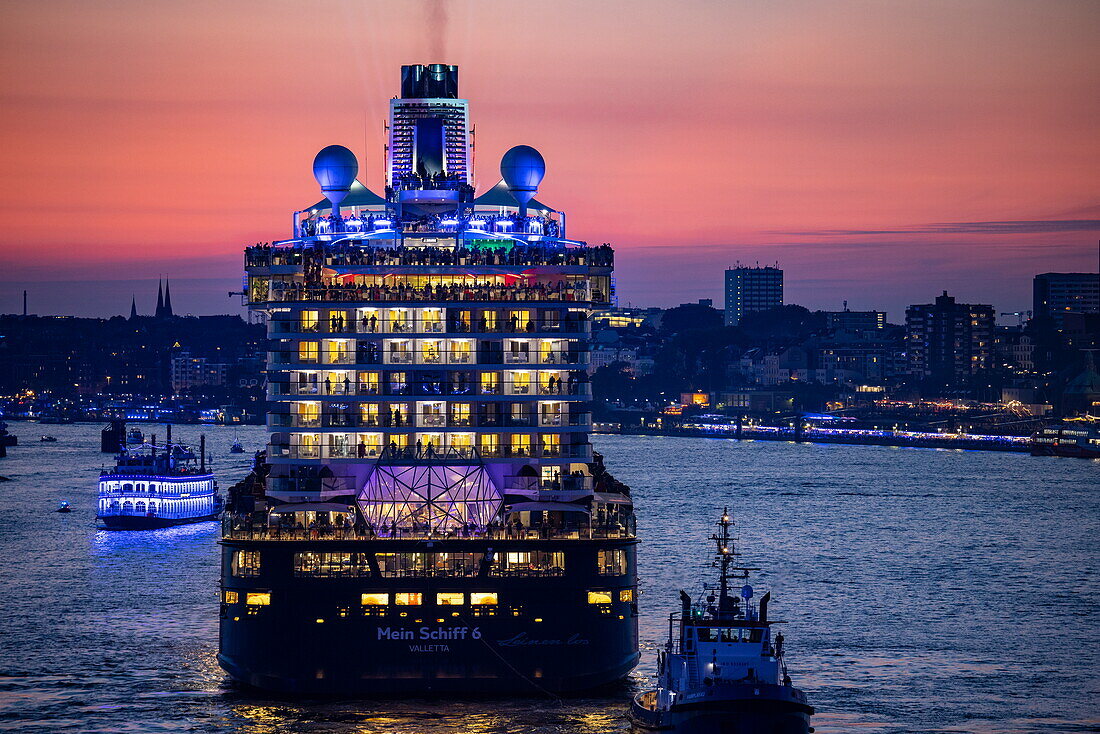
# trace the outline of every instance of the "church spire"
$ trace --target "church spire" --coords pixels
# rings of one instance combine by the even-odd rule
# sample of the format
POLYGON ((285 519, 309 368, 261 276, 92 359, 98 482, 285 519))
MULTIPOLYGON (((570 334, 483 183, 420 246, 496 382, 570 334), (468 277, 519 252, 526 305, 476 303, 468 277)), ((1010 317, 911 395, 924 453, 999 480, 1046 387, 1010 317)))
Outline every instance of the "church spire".
POLYGON ((164 303, 164 317, 169 318, 174 316, 171 301, 170 286, 168 278, 166 276, 165 280, 164 303))
POLYGON ((132 294, 132 301, 129 319, 132 320, 137 319, 138 315, 136 307, 136 296, 132 294))
POLYGON ((162 318, 164 314, 164 309, 163 288, 162 283, 158 278, 158 290, 157 303, 154 314, 155 318, 162 318))

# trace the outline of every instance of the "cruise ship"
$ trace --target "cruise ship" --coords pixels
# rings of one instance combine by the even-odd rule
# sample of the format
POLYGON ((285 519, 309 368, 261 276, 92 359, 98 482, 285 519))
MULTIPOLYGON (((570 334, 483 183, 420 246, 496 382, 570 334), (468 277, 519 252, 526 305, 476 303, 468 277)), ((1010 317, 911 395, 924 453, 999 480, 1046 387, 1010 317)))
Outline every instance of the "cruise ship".
POLYGON ((377 194, 360 181, 357 157, 344 146, 327 146, 314 159, 314 174, 325 198, 294 213, 290 238, 247 248, 245 299, 268 322, 268 446, 254 473, 231 493, 223 527, 219 663, 233 679, 249 687, 287 694, 377 696, 438 694, 543 695, 587 691, 620 682, 638 663, 635 521, 629 489, 610 475, 589 443, 591 390, 587 372, 591 309, 611 302, 613 250, 567 238, 565 215, 535 198, 546 168, 539 151, 520 144, 501 156, 501 178, 478 192, 472 175, 473 139, 466 101, 458 96, 458 67, 434 64, 402 66, 400 96, 390 100, 384 186, 377 194))

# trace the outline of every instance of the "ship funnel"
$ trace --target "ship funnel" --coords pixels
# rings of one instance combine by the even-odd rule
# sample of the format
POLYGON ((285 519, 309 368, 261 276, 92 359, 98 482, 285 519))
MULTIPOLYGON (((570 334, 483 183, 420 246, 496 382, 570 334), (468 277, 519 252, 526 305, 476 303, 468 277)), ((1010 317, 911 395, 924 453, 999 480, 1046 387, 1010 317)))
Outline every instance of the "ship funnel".
POLYGON ((508 150, 502 158, 500 166, 501 174, 510 192, 520 206, 520 216, 526 216, 526 206, 537 192, 538 187, 545 175, 546 167, 545 162, 541 154, 531 146, 519 145, 508 150))
POLYGON ((767 591, 761 598, 759 604, 759 618, 760 622, 767 622, 768 605, 770 601, 771 592, 767 591))
POLYGON ((205 445, 206 443, 205 434, 200 434, 200 473, 205 473, 205 445))
POLYGON ((686 617, 690 613, 691 601, 691 597, 684 591, 680 589, 680 598, 683 612, 686 617))
POLYGON ((321 150, 315 158, 313 165, 314 176, 321 188, 322 192, 331 204, 333 216, 340 217, 339 205, 349 193, 359 171, 358 161, 354 153, 344 146, 330 145, 321 150))

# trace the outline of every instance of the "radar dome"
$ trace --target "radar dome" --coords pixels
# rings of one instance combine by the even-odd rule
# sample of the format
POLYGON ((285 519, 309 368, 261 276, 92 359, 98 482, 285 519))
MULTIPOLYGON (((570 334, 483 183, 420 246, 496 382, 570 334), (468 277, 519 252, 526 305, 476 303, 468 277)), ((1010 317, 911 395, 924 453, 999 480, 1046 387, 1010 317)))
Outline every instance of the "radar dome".
POLYGON ((358 162, 353 152, 341 145, 330 145, 321 150, 315 158, 313 166, 314 175, 324 194, 335 207, 345 198, 358 173, 358 162))
POLYGON ((749 585, 744 585, 741 589, 741 595, 745 600, 749 599, 753 597, 754 592, 753 588, 749 585))
POLYGON ((541 154, 535 148, 525 145, 518 145, 507 151, 502 158, 500 168, 501 174, 513 197, 524 207, 533 198, 545 174, 545 162, 541 154))

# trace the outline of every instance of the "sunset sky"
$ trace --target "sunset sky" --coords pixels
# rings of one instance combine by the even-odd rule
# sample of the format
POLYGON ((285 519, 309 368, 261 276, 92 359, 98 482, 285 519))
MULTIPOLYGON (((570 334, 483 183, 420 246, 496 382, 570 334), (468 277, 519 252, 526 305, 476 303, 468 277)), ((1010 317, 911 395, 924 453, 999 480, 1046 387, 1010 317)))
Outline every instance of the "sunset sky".
POLYGON ((991 303, 1001 312, 1030 308, 1031 277, 1038 272, 1097 270, 1100 212, 1100 2, 973 0, 784 2, 780 0, 538 0, 278 2, 217 2, 7 0, 0 11, 0 314, 19 311, 22 288, 29 288, 31 312, 105 316, 128 311, 132 292, 144 312, 152 311, 158 274, 171 276, 176 312, 223 313, 240 309, 225 293, 240 286, 243 245, 287 237, 291 212, 320 198, 310 168, 315 151, 334 142, 359 154, 367 185, 381 189, 382 125, 402 64, 442 62, 460 65, 460 92, 472 102, 479 190, 497 182, 499 155, 516 143, 535 145, 549 164, 539 199, 568 212, 571 236, 616 245, 620 304, 666 305, 722 295, 722 270, 735 262, 779 263, 786 272, 786 300, 813 308, 880 308, 898 323, 908 303, 928 302, 944 288, 963 301, 991 303))

